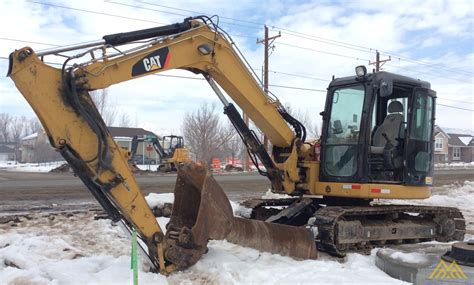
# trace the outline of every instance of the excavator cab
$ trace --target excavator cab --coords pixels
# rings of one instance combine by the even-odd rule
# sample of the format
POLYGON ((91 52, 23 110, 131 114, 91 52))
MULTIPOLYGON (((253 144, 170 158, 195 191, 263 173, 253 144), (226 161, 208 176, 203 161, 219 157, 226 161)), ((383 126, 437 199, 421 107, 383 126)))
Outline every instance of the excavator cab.
POLYGON ((163 136, 161 145, 163 146, 164 150, 168 157, 172 157, 176 149, 179 149, 184 148, 184 140, 182 136, 170 135, 168 136, 163 136))
POLYGON ((322 114, 323 118, 323 130, 321 150, 321 181, 333 182, 376 183, 426 186, 432 184, 433 163, 432 159, 436 93, 430 89, 430 83, 386 72, 378 72, 366 75, 365 67, 357 67, 363 71, 354 76, 334 79, 329 85, 325 110, 322 114))

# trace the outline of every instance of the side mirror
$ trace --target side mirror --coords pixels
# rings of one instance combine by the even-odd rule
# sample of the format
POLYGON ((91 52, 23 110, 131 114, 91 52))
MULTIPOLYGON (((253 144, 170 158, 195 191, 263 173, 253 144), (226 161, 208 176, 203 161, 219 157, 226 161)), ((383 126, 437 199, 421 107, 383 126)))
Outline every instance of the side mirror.
POLYGON ((340 120, 335 120, 333 123, 333 134, 339 134, 343 133, 343 131, 342 124, 340 120))

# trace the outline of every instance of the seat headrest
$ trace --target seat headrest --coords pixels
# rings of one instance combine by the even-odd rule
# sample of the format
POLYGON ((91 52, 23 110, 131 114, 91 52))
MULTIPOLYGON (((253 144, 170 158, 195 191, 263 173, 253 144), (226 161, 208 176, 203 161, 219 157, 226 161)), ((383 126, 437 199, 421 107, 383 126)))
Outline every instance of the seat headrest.
POLYGON ((392 101, 388 106, 388 113, 403 112, 403 106, 401 102, 397 101, 392 101))

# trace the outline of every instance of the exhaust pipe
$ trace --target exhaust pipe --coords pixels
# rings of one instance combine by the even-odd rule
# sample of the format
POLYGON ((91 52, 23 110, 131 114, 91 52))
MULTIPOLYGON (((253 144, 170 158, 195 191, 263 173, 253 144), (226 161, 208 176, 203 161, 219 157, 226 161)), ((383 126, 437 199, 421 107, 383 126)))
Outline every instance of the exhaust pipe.
POLYGON ((175 190, 175 198, 170 221, 167 226, 166 238, 167 248, 165 252, 165 258, 170 262, 176 265, 177 269, 184 269, 196 263, 207 250, 207 243, 209 239, 221 240, 225 239, 233 243, 263 251, 285 255, 300 259, 317 259, 317 252, 313 234, 305 228, 278 224, 273 224, 262 221, 245 219, 233 216, 233 212, 229 200, 222 189, 205 166, 194 164, 187 164, 178 168, 178 175, 175 190))

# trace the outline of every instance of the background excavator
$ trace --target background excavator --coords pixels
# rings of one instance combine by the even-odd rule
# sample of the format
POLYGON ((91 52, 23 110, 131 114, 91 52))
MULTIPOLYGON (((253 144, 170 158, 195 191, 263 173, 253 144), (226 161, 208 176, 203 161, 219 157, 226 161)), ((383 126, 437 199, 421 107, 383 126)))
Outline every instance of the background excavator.
POLYGON ((427 82, 385 72, 368 73, 363 66, 356 67, 356 75, 333 79, 328 88, 325 109, 321 112, 323 123, 320 145, 306 142, 305 127, 288 113, 273 93, 265 94, 256 76, 228 34, 208 16, 185 19, 182 23, 132 32, 108 35, 97 41, 36 52, 27 46, 11 54, 8 74, 34 110, 44 127, 52 146, 59 151, 113 220, 122 223, 127 231, 137 229, 143 251, 154 269, 164 274, 191 266, 205 253, 208 239, 222 239, 263 250, 301 258, 317 258, 317 249, 340 257, 349 251, 366 251, 375 245, 433 240, 463 240, 466 222, 457 208, 400 205, 379 205, 374 202, 380 199, 423 199, 429 197, 433 170, 433 133, 436 95, 427 82), (289 194, 291 198, 247 201, 245 205, 253 209, 251 219, 234 217, 227 197, 203 165, 189 164, 179 167, 172 215, 165 233, 156 222, 127 164, 127 156, 113 140, 91 99, 88 92, 125 81, 172 69, 183 69, 203 76, 224 105, 224 112, 236 128, 256 165, 260 162, 266 167, 258 171, 269 179, 273 192, 289 194), (230 98, 242 109, 273 144, 271 153, 267 152, 253 131, 248 128, 230 98), (61 54, 67 57, 60 70, 42 62, 43 56, 61 54), (67 54, 79 50, 75 55, 67 54))
POLYGON ((148 135, 143 137, 134 136, 132 140, 131 152, 130 156, 133 164, 135 164, 134 158, 137 152, 139 142, 147 143, 152 145, 155 151, 159 155, 158 166, 157 171, 162 172, 168 172, 177 170, 177 166, 191 161, 188 151, 184 145, 184 140, 182 136, 170 135, 164 136, 160 139, 155 136, 148 135))

